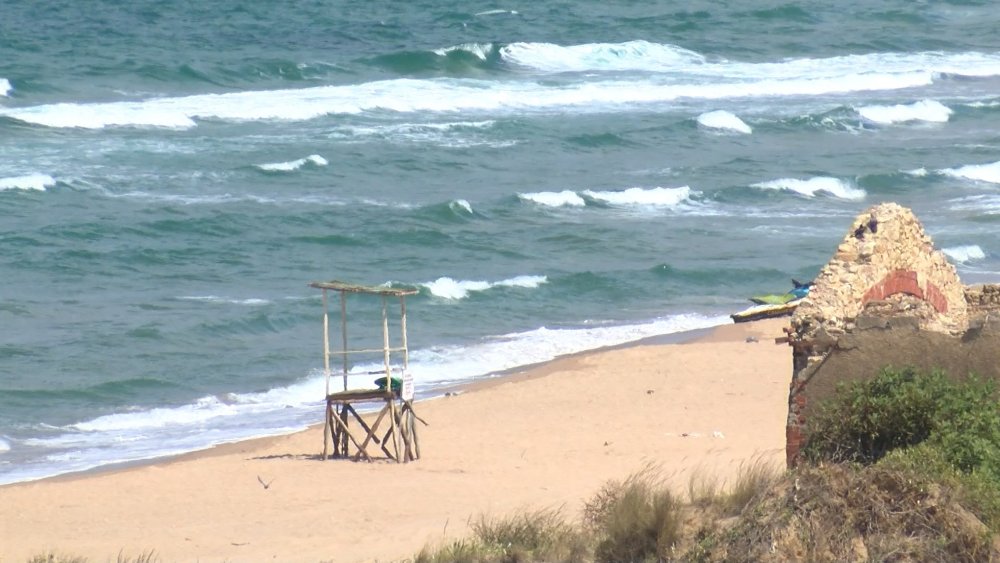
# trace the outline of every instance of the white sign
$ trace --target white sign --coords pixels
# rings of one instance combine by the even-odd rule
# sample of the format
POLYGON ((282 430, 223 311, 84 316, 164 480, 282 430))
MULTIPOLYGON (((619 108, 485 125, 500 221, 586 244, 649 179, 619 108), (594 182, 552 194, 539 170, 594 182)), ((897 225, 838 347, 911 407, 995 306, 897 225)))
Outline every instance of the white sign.
POLYGON ((405 401, 412 401, 414 394, 414 386, 412 374, 408 372, 403 373, 402 381, 401 398, 405 401))

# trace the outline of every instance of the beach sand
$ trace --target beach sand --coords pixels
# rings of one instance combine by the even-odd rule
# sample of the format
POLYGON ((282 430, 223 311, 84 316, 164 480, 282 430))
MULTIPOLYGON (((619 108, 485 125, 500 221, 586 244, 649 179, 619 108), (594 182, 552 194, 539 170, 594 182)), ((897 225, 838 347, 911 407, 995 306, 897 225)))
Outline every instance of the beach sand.
POLYGON ((322 425, 292 435, 235 443, 158 462, 0 487, 0 563, 20 562, 43 552, 79 556, 98 562, 155 551, 159 561, 394 561, 410 558, 426 544, 436 545, 467 535, 469 521, 482 515, 505 516, 528 510, 559 508, 568 518, 577 519, 584 503, 608 480, 620 480, 652 464, 682 493, 692 471, 731 480, 741 465, 759 459, 783 466, 791 349, 774 343, 789 318, 718 327, 693 341, 677 344, 649 342, 570 356, 468 387, 455 395, 419 402, 416 411, 430 425, 418 427, 422 459, 410 464, 317 459, 323 446, 322 425))

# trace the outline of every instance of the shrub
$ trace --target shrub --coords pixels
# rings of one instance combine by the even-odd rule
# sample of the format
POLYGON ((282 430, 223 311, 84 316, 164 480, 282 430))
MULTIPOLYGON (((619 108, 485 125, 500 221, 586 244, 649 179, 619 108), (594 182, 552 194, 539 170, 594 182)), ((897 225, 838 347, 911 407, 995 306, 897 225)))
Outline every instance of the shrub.
POLYGON ((996 384, 993 380, 981 381, 974 376, 961 385, 956 385, 938 399, 939 405, 931 441, 940 450, 951 465, 966 473, 984 472, 992 479, 1000 482, 1000 406, 997 401, 996 384))
POLYGON ((873 463, 894 449, 917 444, 927 439, 934 428, 940 406, 940 400, 953 386, 939 370, 922 375, 911 368, 896 370, 885 368, 871 380, 839 385, 835 396, 820 405, 806 423, 807 443, 803 452, 809 460, 820 461, 873 463))

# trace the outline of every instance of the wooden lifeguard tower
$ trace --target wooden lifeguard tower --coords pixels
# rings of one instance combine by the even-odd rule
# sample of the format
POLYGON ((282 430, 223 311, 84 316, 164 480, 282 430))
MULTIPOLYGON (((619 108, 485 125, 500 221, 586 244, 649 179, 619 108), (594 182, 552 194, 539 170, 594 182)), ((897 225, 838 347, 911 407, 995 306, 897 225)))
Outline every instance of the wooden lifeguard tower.
POLYGON ((323 313, 324 367, 326 383, 326 400, 323 459, 329 459, 331 438, 333 446, 332 458, 349 458, 349 446, 352 442, 356 450, 355 459, 375 460, 367 448, 379 446, 388 458, 397 462, 406 462, 419 459, 420 454, 415 421, 419 420, 413 409, 413 382, 408 370, 408 351, 405 297, 419 293, 415 288, 368 287, 337 281, 309 283, 311 287, 321 289, 323 296, 323 313), (351 349, 348 344, 347 321, 347 294, 381 297, 381 348, 374 347, 351 349), (331 290, 340 294, 341 337, 338 351, 331 346, 328 294, 331 290), (375 358, 381 354, 382 368, 351 373, 348 357, 354 354, 375 358), (388 303, 390 298, 398 298, 400 310, 399 324, 400 344, 391 345, 388 303), (373 423, 369 425, 355 409, 356 404, 381 402, 382 406, 373 423), (342 369, 343 389, 331 393, 331 359, 340 355, 342 369), (348 383, 349 376, 364 376, 368 378, 379 375, 376 388, 351 388, 348 383), (357 423, 358 428, 351 429, 351 418, 357 423), (380 427, 385 422, 388 428, 380 433, 380 427), (393 357, 402 359, 394 364, 393 357))

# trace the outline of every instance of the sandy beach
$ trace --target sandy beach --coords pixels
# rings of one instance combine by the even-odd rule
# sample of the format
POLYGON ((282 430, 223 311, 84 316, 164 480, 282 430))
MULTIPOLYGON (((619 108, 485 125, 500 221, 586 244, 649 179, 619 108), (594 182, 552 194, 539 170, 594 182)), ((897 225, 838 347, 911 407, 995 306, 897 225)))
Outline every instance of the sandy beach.
POLYGON ((622 479, 652 463, 680 491, 686 487, 691 470, 731 479, 742 464, 758 457, 782 465, 791 353, 787 346, 774 344, 788 318, 719 327, 693 341, 677 344, 645 343, 571 356, 463 389, 456 395, 420 402, 416 412, 430 424, 419 428, 422 460, 407 464, 317 459, 323 444, 322 425, 292 435, 241 442, 158 462, 0 487, 0 563, 14 563, 48 552, 104 561, 153 551, 161 561, 392 561, 410 558, 423 546, 465 536, 469 520, 483 514, 501 516, 528 509, 560 508, 567 517, 576 518, 585 501, 610 479, 622 479))

